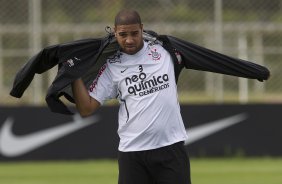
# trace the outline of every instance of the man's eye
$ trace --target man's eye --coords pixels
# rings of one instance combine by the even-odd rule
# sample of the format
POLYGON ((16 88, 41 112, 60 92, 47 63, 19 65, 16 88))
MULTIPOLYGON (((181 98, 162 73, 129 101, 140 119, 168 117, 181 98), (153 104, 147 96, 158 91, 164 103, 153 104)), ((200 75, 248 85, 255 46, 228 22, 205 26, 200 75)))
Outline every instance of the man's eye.
POLYGON ((135 33, 131 34, 135 36, 138 35, 139 32, 134 32, 135 33))
POLYGON ((124 37, 126 37, 126 34, 121 33, 120 35, 119 33, 119 36, 124 37))

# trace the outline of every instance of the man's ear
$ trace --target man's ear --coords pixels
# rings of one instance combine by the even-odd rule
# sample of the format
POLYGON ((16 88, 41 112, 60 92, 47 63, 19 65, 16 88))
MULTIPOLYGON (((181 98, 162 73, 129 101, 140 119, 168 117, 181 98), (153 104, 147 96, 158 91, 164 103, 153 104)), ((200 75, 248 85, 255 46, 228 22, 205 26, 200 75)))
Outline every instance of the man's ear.
POLYGON ((114 29, 114 33, 115 37, 117 37, 116 26, 112 29, 114 29))

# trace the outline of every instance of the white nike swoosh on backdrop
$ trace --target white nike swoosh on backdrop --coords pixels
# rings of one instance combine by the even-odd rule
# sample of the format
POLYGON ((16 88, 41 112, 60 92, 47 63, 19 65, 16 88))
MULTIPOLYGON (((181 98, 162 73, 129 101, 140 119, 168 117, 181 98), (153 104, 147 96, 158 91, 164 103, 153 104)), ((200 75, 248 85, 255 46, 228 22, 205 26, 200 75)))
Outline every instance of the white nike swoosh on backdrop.
MULTIPOLYGON (((49 143, 81 129, 92 124, 97 122, 98 120, 96 116, 91 117, 82 119, 78 116, 75 116, 75 120, 72 122, 66 123, 62 125, 54 127, 33 133, 27 135, 19 136, 14 135, 12 131, 13 119, 11 118, 7 118, 2 127, 0 131, 0 153, 5 156, 9 157, 13 157, 22 155, 36 149, 49 143)), ((187 129, 188 138, 185 142, 186 145, 190 144, 206 137, 219 131, 242 121, 247 118, 247 114, 240 114, 215 121, 198 126, 187 129)))
POLYGON ((247 115, 245 113, 241 113, 241 114, 236 115, 226 118, 218 120, 201 125, 194 127, 186 129, 187 135, 188 133, 188 138, 185 142, 185 145, 188 145, 193 143, 208 136, 233 125, 243 121, 246 119, 247 119, 247 115))
POLYGON ((13 122, 14 122, 12 118, 7 118, 2 127, 0 131, 0 153, 5 156, 10 157, 20 156, 21 155, 29 152, 49 143, 53 141, 63 137, 85 127, 97 122, 98 120, 97 116, 93 116, 86 118, 82 119, 79 115, 76 115, 73 122, 69 122, 58 126, 46 129, 39 131, 26 135, 18 136, 13 134, 12 129, 13 122))

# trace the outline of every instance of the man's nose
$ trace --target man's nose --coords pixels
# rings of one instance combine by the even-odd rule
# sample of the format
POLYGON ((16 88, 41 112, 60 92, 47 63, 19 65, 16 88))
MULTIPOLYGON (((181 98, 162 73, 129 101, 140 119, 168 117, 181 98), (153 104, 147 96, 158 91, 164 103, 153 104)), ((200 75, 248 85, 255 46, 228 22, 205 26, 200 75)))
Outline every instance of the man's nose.
POLYGON ((126 43, 128 44, 132 44, 134 41, 132 37, 130 36, 129 35, 126 39, 126 43))

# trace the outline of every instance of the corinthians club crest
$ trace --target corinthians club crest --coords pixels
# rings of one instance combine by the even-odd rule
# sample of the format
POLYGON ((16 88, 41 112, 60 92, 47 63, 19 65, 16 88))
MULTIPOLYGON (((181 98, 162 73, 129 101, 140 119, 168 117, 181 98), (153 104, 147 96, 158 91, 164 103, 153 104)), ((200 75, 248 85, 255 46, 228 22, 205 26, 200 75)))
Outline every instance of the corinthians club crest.
POLYGON ((151 56, 153 60, 158 61, 156 60, 160 60, 161 56, 161 54, 157 52, 157 49, 153 49, 152 51, 151 49, 151 53, 147 54, 151 56))

